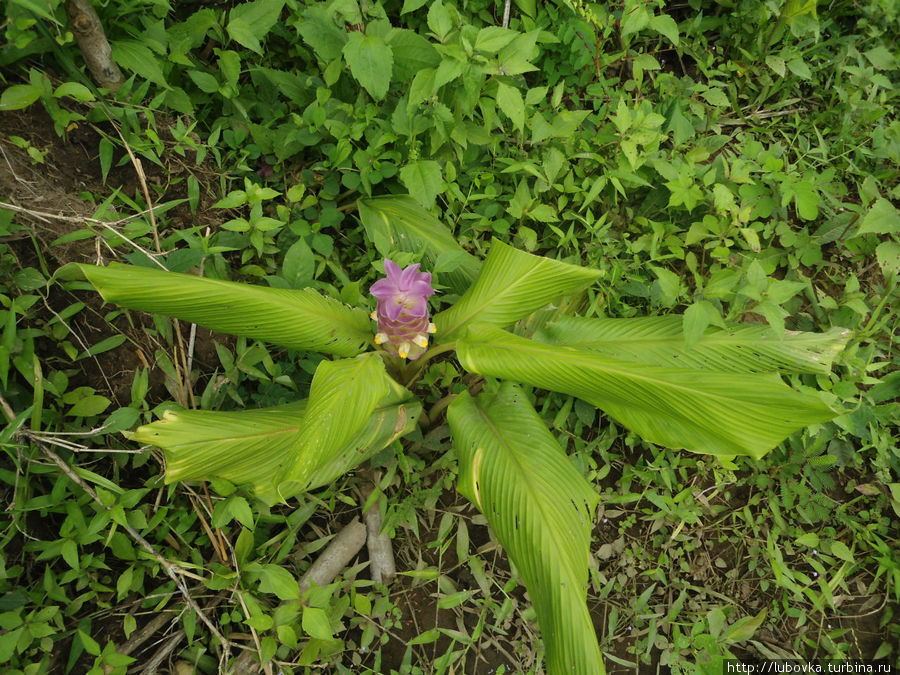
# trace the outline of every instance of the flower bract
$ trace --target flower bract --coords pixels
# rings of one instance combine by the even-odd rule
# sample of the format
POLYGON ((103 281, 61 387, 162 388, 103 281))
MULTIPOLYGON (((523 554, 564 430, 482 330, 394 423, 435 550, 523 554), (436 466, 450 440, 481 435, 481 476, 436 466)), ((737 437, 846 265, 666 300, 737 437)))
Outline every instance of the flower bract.
POLYGON ((435 291, 431 285, 431 274, 419 271, 420 264, 416 263, 403 269, 390 259, 385 259, 386 278, 376 281, 370 288, 370 292, 378 301, 373 317, 377 322, 378 327, 375 339, 376 344, 382 345, 390 353, 412 360, 418 359, 428 346, 428 335, 435 332, 434 324, 430 322, 428 311, 427 300, 435 291))

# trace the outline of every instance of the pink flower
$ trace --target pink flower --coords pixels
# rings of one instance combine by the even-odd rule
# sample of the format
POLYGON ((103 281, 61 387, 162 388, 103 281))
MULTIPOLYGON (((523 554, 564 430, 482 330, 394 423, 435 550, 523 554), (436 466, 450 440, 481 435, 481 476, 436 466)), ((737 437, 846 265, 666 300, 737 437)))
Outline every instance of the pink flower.
POLYGON ((376 344, 384 344, 386 350, 403 358, 414 360, 420 357, 428 345, 428 334, 435 332, 435 325, 429 321, 427 298, 435 292, 431 285, 431 274, 419 272, 420 264, 413 264, 402 270, 398 265, 389 259, 385 259, 386 278, 376 281, 370 288, 370 293, 378 299, 377 310, 372 313, 372 318, 377 320, 378 331, 375 337, 376 344))

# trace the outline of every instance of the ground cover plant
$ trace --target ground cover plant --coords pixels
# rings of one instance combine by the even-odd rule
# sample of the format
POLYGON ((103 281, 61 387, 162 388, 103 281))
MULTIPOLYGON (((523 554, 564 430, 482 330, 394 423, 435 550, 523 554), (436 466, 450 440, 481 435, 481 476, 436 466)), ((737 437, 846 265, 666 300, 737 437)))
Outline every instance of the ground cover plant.
POLYGON ((663 663, 680 672, 713 671, 724 656, 876 658, 897 662, 898 381, 896 356, 900 126, 896 115, 898 14, 892 3, 739 2, 489 3, 258 0, 226 5, 125 1, 96 6, 121 75, 99 88, 86 65, 76 3, 13 1, 5 8, 0 104, 0 289, 3 481, 9 519, 4 531, 0 660, 20 672, 123 672, 157 666, 215 672, 262 663, 269 672, 556 672, 561 648, 584 648, 615 673, 663 663), (537 502, 490 504, 517 486, 485 458, 510 455, 470 451, 487 444, 477 417, 512 435, 533 425, 539 456, 563 472, 577 502, 548 498, 577 523, 573 547, 536 571, 533 538, 518 534, 537 502), (332 447, 332 463, 230 463, 232 449, 199 434, 199 455, 174 447, 206 420, 276 430, 286 416, 326 419, 335 393, 350 397, 365 443, 353 444, 351 425, 299 425, 300 447, 332 447), (666 396, 625 379, 608 386, 610 362, 656 374, 721 372, 720 390, 733 397, 781 391, 796 423, 777 430, 729 410, 679 400, 693 427, 659 423, 666 396), (379 512, 396 551, 398 576, 390 586, 368 579, 366 554, 299 600, 298 582, 324 547, 365 508, 379 512), (433 334, 419 304, 401 320, 375 307, 386 260, 430 275, 433 334), (581 624, 573 631, 549 630, 563 596, 548 570, 572 575, 581 624), (286 319, 282 299, 299 298, 342 321, 286 319), (262 313, 232 296, 217 308, 212 288, 246 288, 273 303, 262 313), (666 446, 710 452, 743 420, 746 425, 715 458, 666 446), (170 319, 193 288, 204 289, 182 321, 170 319), (571 373, 557 366, 561 353, 582 359, 571 373))

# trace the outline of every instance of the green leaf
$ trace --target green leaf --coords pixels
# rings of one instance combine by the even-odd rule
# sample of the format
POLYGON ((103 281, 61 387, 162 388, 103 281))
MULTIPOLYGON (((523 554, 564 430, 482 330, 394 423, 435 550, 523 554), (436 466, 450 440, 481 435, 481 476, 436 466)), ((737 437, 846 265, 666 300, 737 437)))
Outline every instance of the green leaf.
POLYGON ((259 588, 261 592, 274 594, 280 599, 286 601, 296 601, 300 596, 298 583, 295 577, 289 571, 278 565, 274 564, 264 564, 260 566, 259 575, 259 588))
POLYGON ((695 302, 687 308, 683 316, 683 329, 685 348, 690 350, 695 344, 704 334, 711 321, 712 315, 717 310, 707 301, 695 302))
POLYGON ((835 357, 843 350, 851 334, 851 330, 835 327, 824 333, 786 331, 782 336, 775 335, 769 327, 761 325, 740 325, 723 329, 710 327, 688 349, 682 317, 675 315, 624 319, 600 319, 569 317, 557 321, 535 335, 536 341, 594 351, 606 357, 659 366, 741 373, 789 372, 827 374, 835 357))
POLYGON ((28 84, 18 84, 9 86, 0 95, 0 110, 17 110, 26 108, 39 99, 42 92, 39 86, 28 84))
MULTIPOLYGON (((365 425, 381 401, 391 394, 393 381, 387 376, 383 363, 378 355, 369 352, 353 359, 320 362, 312 381, 309 401, 298 431, 298 437, 283 480, 294 481, 304 486, 317 482, 316 470, 330 457, 348 445, 365 425)), ((360 448, 361 455, 366 448, 360 448)))
MULTIPOLYGON (((153 444, 164 449, 166 460, 166 482, 222 478, 237 484, 249 486, 258 497, 270 505, 303 491, 300 484, 280 485, 296 460, 302 422, 307 408, 307 400, 265 409, 234 412, 168 410, 161 420, 138 428, 132 437, 136 442, 153 444)), ((409 392, 390 382, 391 390, 344 446, 324 452, 316 459, 317 465, 308 478, 308 490, 329 483, 413 429, 421 410, 419 402, 409 402, 409 392)))
POLYGON ((840 559, 854 564, 855 560, 849 548, 841 541, 833 541, 831 544, 831 554, 840 559))
POLYGON ((435 160, 416 160, 408 163, 400 171, 400 177, 401 181, 408 191, 420 205, 427 209, 434 207, 436 196, 443 190, 443 185, 440 165, 435 160))
POLYGON ((581 267, 522 252, 494 238, 490 250, 478 279, 452 307, 436 315, 434 321, 437 327, 436 337, 443 342, 456 337, 463 327, 474 321, 502 327, 510 325, 562 296, 583 290, 601 275, 600 271, 581 267))
POLYGON ((429 9, 427 17, 427 23, 429 27, 439 38, 443 39, 452 28, 452 20, 449 13, 440 0, 436 0, 429 9))
POLYGON ((74 404, 67 414, 71 416, 84 417, 92 417, 102 413, 111 405, 111 401, 107 397, 96 395, 91 395, 80 399, 74 404))
POLYGON ((476 36, 474 46, 475 50, 491 54, 495 54, 512 42, 519 34, 511 29, 496 26, 489 26, 479 30, 476 36))
POLYGON ((531 118, 532 128, 532 143, 536 144, 548 139, 557 137, 572 138, 578 128, 591 112, 586 110, 562 110, 554 115, 552 122, 547 122, 541 113, 537 113, 531 118))
POLYGON ((241 45, 262 55, 261 41, 279 19, 286 0, 254 0, 236 5, 230 12, 226 29, 230 37, 241 45))
POLYGON ((496 395, 483 394, 476 399, 464 392, 449 406, 448 419, 460 466, 458 489, 480 509, 521 576, 533 603, 546 648, 547 671, 594 675, 605 673, 586 599, 592 518, 599 497, 576 469, 519 388, 504 382, 496 395))
POLYGON ((80 640, 86 651, 93 656, 99 656, 101 653, 101 649, 98 643, 89 635, 80 629, 78 629, 77 633, 80 640))
POLYGON ((324 610, 316 607, 304 607, 302 618, 302 627, 305 633, 314 639, 325 640, 331 640, 333 635, 328 617, 324 610))
POLYGON ((517 88, 498 81, 498 88, 496 98, 497 104, 501 110, 510 120, 519 131, 523 130, 525 121, 525 106, 521 92, 517 88))
POLYGON ((82 84, 77 82, 64 82, 54 91, 53 95, 55 98, 70 97, 81 102, 93 101, 95 97, 89 88, 82 84))
POLYGON ((340 56, 348 38, 347 32, 338 28, 333 19, 333 10, 329 10, 324 2, 310 6, 304 12, 297 28, 302 38, 314 51, 323 62, 332 62, 340 56))
POLYGON ((57 272, 62 278, 84 277, 99 291, 105 300, 133 309, 164 314, 205 326, 213 330, 254 338, 293 348, 323 352, 340 356, 351 356, 359 353, 370 340, 371 328, 369 319, 362 310, 349 308, 312 290, 286 290, 218 280, 148 268, 113 263, 107 267, 77 264, 68 265, 57 272))
POLYGON ((647 265, 657 277, 656 285, 660 294, 659 301, 663 306, 670 307, 674 306, 678 299, 681 293, 681 281, 680 276, 669 270, 657 266, 647 265))
POLYGON ((71 568, 76 570, 80 569, 77 543, 71 539, 67 539, 62 544, 60 551, 60 555, 71 568))
POLYGON ((647 27, 650 22, 650 16, 647 10, 642 3, 635 2, 632 0, 626 0, 623 14, 621 22, 621 36, 623 40, 628 36, 638 32, 647 27))
POLYGON ((900 243, 893 241, 884 241, 877 246, 875 251, 877 260, 881 268, 884 275, 895 274, 900 273, 900 243))
POLYGON ((359 32, 350 32, 347 43, 343 46, 343 54, 353 76, 360 84, 374 99, 379 100, 383 99, 387 93, 391 79, 394 56, 391 48, 382 37, 370 35, 365 36, 359 32))
POLYGON ((786 71, 786 65, 783 58, 771 55, 768 55, 765 60, 766 64, 777 74, 781 77, 785 77, 786 71))
POLYGON ((428 40, 412 30, 394 28, 389 31, 385 39, 393 54, 393 78, 397 81, 406 81, 411 79, 418 73, 423 70, 435 67, 440 63, 440 55, 435 48, 428 40))
POLYGON ((167 83, 158 59, 157 55, 141 42, 136 40, 128 40, 124 41, 111 41, 112 55, 115 62, 124 69, 135 73, 141 77, 155 84, 165 87, 167 83))
POLYGON ((188 70, 187 74, 200 90, 206 93, 214 93, 218 91, 219 87, 219 81, 212 75, 205 72, 194 70, 188 70))
POLYGON ((439 258, 445 255, 458 256, 458 263, 452 271, 441 273, 440 280, 456 293, 463 293, 472 283, 479 274, 481 262, 461 247, 452 234, 438 219, 409 196, 387 196, 361 199, 357 202, 359 215, 368 236, 382 256, 389 256, 395 250, 417 254, 424 253, 425 267, 433 270, 439 258))
POLYGON ((794 74, 803 79, 812 79, 812 74, 810 68, 802 59, 798 57, 787 62, 787 68, 794 74))
POLYGON ((401 15, 414 11, 419 8, 426 4, 427 0, 405 0, 401 10, 401 15))
POLYGON ((857 234, 866 234, 870 233, 879 234, 891 234, 900 233, 900 211, 889 201, 883 198, 879 198, 872 206, 860 224, 857 234))
POLYGON ((832 419, 836 414, 816 395, 794 391, 773 374, 739 374, 654 366, 610 358, 591 351, 547 345, 515 336, 493 327, 476 324, 457 342, 457 356, 465 369, 479 374, 508 379, 575 396, 599 408, 650 442, 669 447, 723 456, 744 455, 760 458, 792 433, 806 426, 832 419))
POLYGON ((676 21, 670 16, 666 14, 656 15, 651 17, 649 23, 650 28, 664 36, 677 47, 679 44, 679 34, 676 21))
POLYGON ((764 607, 757 615, 750 617, 745 617, 737 621, 729 627, 722 637, 722 640, 728 642, 739 642, 751 639, 765 619, 768 610, 764 607))
POLYGON ((818 216, 818 209, 820 198, 813 184, 809 182, 803 181, 792 186, 794 194, 794 199, 797 209, 798 215, 805 220, 815 220, 818 216))
POLYGON ((237 495, 233 495, 228 499, 229 511, 233 518, 246 527, 252 529, 254 525, 254 521, 252 511, 248 502, 244 497, 237 495))
POLYGON ((881 44, 862 53, 872 64, 876 68, 880 70, 888 70, 893 69, 897 59, 891 51, 885 45, 881 44))

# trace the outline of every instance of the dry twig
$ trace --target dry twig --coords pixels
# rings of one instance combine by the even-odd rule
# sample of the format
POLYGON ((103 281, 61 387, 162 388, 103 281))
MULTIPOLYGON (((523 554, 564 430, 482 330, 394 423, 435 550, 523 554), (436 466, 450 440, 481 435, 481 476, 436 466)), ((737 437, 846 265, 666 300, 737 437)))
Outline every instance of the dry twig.
POLYGON ((339 532, 298 582, 301 596, 313 585, 321 586, 329 584, 337 575, 341 573, 353 557, 359 552, 366 540, 366 526, 361 523, 356 517, 339 532))

